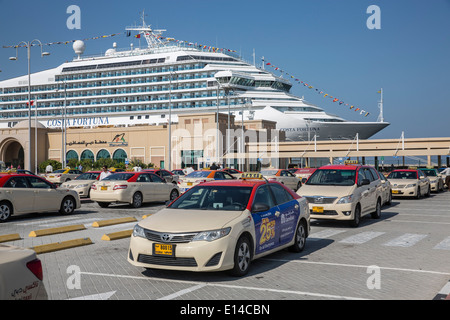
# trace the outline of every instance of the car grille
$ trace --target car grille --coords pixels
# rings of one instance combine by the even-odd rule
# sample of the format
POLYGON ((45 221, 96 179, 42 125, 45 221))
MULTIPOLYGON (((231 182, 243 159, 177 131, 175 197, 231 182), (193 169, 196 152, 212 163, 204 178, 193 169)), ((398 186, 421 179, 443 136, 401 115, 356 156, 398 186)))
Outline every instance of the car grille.
POLYGON ((197 267, 197 264, 195 258, 170 257, 158 256, 147 255, 143 254, 139 254, 138 257, 137 261, 142 263, 158 265, 169 266, 195 267, 197 267))
POLYGON ((144 230, 147 239, 151 241, 157 242, 170 243, 186 243, 190 242, 194 238, 197 233, 170 233, 158 232, 150 230, 144 230))
POLYGON ((305 196, 305 197, 309 203, 320 204, 330 204, 334 202, 337 198, 338 197, 334 197, 316 196, 305 196))

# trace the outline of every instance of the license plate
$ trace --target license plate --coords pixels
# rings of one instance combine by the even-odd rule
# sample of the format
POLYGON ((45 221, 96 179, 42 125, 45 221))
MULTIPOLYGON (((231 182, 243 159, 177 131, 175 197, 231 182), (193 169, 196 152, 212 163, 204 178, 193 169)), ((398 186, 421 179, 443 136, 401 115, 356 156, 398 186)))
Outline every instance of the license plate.
POLYGON ((153 246, 153 254, 156 255, 170 256, 174 256, 174 245, 168 244, 164 244, 154 243, 153 246))
POLYGON ((392 190, 393 195, 394 194, 398 194, 399 192, 399 190, 392 190))
POLYGON ((323 207, 319 207, 315 206, 312 208, 312 211, 318 213, 322 213, 324 212, 324 208, 323 207))
POLYGON ((49 176, 49 178, 54 178, 54 176, 49 176))
POLYGON ((188 187, 189 186, 192 186, 193 183, 191 182, 187 182, 188 187))
POLYGON ((107 186, 101 186, 101 190, 107 190, 107 186))

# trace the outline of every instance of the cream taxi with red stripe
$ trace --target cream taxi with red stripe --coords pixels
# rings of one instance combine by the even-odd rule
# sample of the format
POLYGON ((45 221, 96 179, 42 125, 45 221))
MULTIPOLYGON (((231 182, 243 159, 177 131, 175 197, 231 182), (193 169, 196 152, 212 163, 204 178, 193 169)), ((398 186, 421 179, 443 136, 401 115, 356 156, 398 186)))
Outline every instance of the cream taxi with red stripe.
POLYGON ((243 174, 244 179, 213 181, 202 183, 190 189, 165 208, 138 223, 135 227, 130 242, 128 261, 138 267, 193 271, 213 271, 230 270, 233 275, 240 276, 245 275, 248 271, 252 260, 287 247, 298 253, 304 249, 310 229, 309 211, 306 200, 276 181, 267 181, 260 175, 255 180, 243 174))

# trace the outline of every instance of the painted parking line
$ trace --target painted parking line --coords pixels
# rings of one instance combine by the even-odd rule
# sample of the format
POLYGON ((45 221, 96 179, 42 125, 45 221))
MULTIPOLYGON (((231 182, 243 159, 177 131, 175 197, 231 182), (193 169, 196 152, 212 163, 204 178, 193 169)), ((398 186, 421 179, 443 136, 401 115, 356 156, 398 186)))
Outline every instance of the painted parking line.
POLYGON ((358 234, 348 237, 338 242, 341 242, 339 243, 352 244, 362 244, 367 242, 375 238, 384 234, 386 233, 384 232, 367 231, 367 232, 358 233, 358 234))
POLYGON ((413 234, 407 233, 397 237, 382 245, 386 246, 399 247, 409 247, 413 246, 417 243, 423 239, 427 237, 427 235, 425 234, 413 234))
POLYGON ((326 229, 312 234, 308 237, 308 241, 319 241, 317 240, 327 239, 335 235, 346 232, 347 230, 330 229, 326 229))
POLYGON ((174 293, 163 297, 156 300, 172 300, 177 298, 183 295, 194 291, 204 287, 208 284, 204 283, 203 284, 199 284, 194 286, 174 293))
MULTIPOLYGON (((318 297, 328 299, 361 300, 369 300, 365 298, 347 296, 326 294, 311 292, 300 291, 292 290, 286 290, 269 288, 255 287, 233 285, 218 283, 209 283, 194 281, 179 280, 169 279, 163 279, 159 278, 138 276, 122 275, 100 273, 86 272, 79 272, 83 275, 87 275, 127 279, 141 280, 152 281, 152 282, 159 281, 176 283, 187 284, 193 284, 194 286, 190 288, 174 293, 174 295, 182 295, 179 293, 185 294, 189 292, 189 290, 193 291, 199 289, 203 287, 218 287, 222 288, 243 290, 260 291, 275 293, 311 296, 318 297)), ((176 297, 174 296, 172 299, 176 297)))
POLYGON ((446 250, 450 250, 450 236, 448 237, 435 246, 433 249, 439 249, 446 250))

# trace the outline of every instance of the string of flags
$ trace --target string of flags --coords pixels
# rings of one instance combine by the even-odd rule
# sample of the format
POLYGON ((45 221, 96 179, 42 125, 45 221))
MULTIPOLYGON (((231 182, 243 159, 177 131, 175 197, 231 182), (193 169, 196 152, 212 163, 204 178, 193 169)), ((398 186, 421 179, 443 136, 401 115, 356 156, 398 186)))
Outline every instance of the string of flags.
MULTIPOLYGON (((100 39, 105 38, 113 37, 115 36, 124 34, 124 32, 120 33, 116 33, 107 35, 98 36, 89 38, 81 39, 77 39, 79 40, 83 40, 83 41, 100 39)), ((70 40, 68 41, 60 41, 56 42, 42 43, 43 46, 58 45, 62 44, 66 45, 74 42, 78 40, 70 40)), ((17 45, 3 46, 3 48, 15 48, 26 47, 28 46, 24 44, 22 45, 17 45)), ((40 46, 41 44, 37 43, 32 43, 31 46, 40 46)))
POLYGON ((271 67, 275 70, 285 74, 287 75, 297 83, 306 87, 309 89, 313 89, 319 94, 326 98, 332 99, 332 102, 338 102, 339 105, 342 105, 349 106, 349 109, 354 111, 357 112, 359 111, 360 115, 364 115, 366 118, 370 113, 360 108, 350 104, 346 103, 343 101, 317 88, 316 88, 310 84, 297 78, 285 71, 269 62, 265 65, 271 67))

